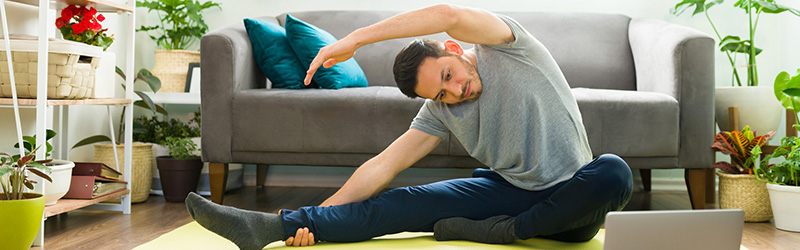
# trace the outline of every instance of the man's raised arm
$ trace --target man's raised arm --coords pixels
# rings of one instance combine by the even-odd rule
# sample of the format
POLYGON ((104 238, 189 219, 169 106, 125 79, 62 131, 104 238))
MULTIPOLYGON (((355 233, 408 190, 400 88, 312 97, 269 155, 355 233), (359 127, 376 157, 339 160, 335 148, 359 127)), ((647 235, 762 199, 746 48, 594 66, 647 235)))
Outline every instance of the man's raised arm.
POLYGON ((398 38, 413 37, 445 32, 454 39, 472 44, 503 44, 515 40, 512 31, 505 23, 494 14, 484 10, 445 4, 441 4, 403 13, 377 23, 354 31, 337 42, 321 49, 310 65, 305 80, 305 85, 309 84, 313 75, 320 66, 328 68, 340 62, 346 61, 352 57, 357 49, 367 44, 398 38))

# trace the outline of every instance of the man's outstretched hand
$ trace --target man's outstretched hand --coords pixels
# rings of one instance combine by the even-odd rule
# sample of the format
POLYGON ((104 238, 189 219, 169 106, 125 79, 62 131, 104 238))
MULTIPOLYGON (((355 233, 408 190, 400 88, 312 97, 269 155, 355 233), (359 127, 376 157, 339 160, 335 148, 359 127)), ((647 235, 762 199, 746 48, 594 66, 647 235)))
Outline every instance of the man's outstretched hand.
POLYGON ((354 54, 358 47, 355 42, 352 42, 349 36, 334 43, 324 47, 321 49, 311 63, 307 72, 304 82, 305 85, 309 85, 315 73, 320 66, 327 68, 331 67, 338 63, 343 62, 353 57, 354 54))

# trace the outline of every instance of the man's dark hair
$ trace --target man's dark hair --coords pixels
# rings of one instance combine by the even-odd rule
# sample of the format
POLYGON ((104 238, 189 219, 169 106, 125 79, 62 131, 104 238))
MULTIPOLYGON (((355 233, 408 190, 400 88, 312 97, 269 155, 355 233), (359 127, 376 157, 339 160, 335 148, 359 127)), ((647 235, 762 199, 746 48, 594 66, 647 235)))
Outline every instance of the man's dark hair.
POLYGON ((410 98, 414 98, 418 97, 414 90, 418 83, 418 77, 419 67, 426 57, 438 58, 449 55, 444 49, 441 42, 430 39, 415 39, 398 53, 395 59, 393 69, 394 77, 397 85, 401 92, 410 98))

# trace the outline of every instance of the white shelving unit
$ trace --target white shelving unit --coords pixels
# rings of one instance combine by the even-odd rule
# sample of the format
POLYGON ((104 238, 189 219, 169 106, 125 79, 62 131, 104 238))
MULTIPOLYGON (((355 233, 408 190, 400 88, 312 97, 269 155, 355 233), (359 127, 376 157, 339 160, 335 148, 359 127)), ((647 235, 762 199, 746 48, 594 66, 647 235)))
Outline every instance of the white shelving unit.
MULTIPOLYGON (((125 129, 124 142, 132 142, 133 96, 133 88, 127 88, 124 98, 112 98, 76 100, 47 100, 47 74, 48 46, 47 31, 54 28, 48 21, 48 11, 52 8, 57 10, 70 5, 78 5, 91 6, 103 13, 116 13, 120 15, 127 15, 127 41, 123 41, 126 45, 126 72, 133 72, 135 21, 135 1, 129 0, 127 4, 106 0, 1 0, 0 5, 3 5, 1 15, 5 26, 2 31, 8 34, 7 23, 7 16, 5 12, 5 2, 10 1, 39 7, 38 20, 38 54, 37 99, 0 98, 0 105, 27 106, 36 106, 36 134, 45 135, 47 120, 47 108, 52 107, 58 107, 59 117, 69 113, 62 108, 69 105, 112 105, 116 106, 125 105, 130 112, 125 113, 125 129)), ((89 200, 61 200, 56 204, 45 208, 45 214, 37 237, 33 244, 35 246, 44 246, 44 219, 50 216, 82 208, 105 210, 120 211, 124 214, 130 214, 131 208, 130 192, 131 188, 131 175, 132 149, 128 143, 124 148, 124 180, 128 182, 128 190, 101 199, 89 200), (101 201, 112 198, 120 198, 120 204, 97 204, 101 201)), ((45 181, 40 181, 34 191, 43 193, 46 186, 45 181)), ((42 147, 36 154, 38 160, 44 157, 46 148, 42 147)), ((41 136, 37 138, 37 145, 45 145, 45 137, 41 136)), ((126 86, 133 86, 133 77, 126 79, 126 86)), ((58 123, 66 124, 67 117, 61 117, 58 123)), ((100 84, 116 84, 114 83, 96 83, 100 84)), ((10 37, 6 34, 2 37, 10 37)), ((16 129, 20 134, 20 128, 16 129)), ((60 140, 66 142, 66 139, 60 140)))

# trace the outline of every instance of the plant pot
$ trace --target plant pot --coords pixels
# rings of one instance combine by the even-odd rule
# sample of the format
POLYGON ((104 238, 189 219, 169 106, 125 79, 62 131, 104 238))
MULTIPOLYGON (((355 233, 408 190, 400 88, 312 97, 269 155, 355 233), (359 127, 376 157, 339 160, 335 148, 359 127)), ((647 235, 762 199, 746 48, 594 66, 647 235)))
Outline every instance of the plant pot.
POLYGON ((800 213, 798 213, 798 208, 800 208, 800 187, 796 186, 777 185, 768 183, 766 188, 769 190, 769 194, 775 219, 775 226, 779 229, 796 232, 800 232, 800 213))
POLYGON ((164 196, 167 202, 183 202, 190 192, 196 192, 203 164, 200 157, 188 159, 176 159, 169 157, 157 157, 157 164, 164 196))
MULTIPOLYGON (((152 143, 132 143, 132 151, 131 202, 134 203, 144 202, 148 199, 150 190, 152 183, 152 143)), ((109 166, 116 169, 124 174, 124 145, 117 145, 118 164, 114 164, 113 150, 110 144, 94 144, 94 161, 104 163, 109 166)))
MULTIPOLYGON (((0 241, 3 249, 14 250, 29 250, 39 230, 43 217, 45 198, 40 194, 35 194, 27 193, 23 196, 27 199, 17 200, 0 200, 0 241)), ((0 198, 5 197, 1 193, 0 198)))
POLYGON ((762 222, 770 220, 773 216, 772 209, 770 202, 769 195, 766 187, 766 183, 757 180, 754 175, 746 174, 729 174, 721 172, 717 172, 719 179, 719 201, 721 209, 740 209, 745 212, 745 222, 762 222))
POLYGON ((777 131, 779 127, 781 119, 781 115, 784 109, 777 100, 772 86, 759 86, 757 87, 716 87, 715 100, 715 106, 716 120, 721 131, 727 131, 736 130, 741 131, 744 126, 750 126, 752 131, 756 131, 760 134, 765 134, 770 131, 777 131), (728 110, 728 106, 737 106, 738 110, 739 124, 739 128, 730 128, 728 110))
POLYGON ((151 72, 160 79, 162 84, 161 87, 160 92, 185 92, 186 80, 189 63, 200 63, 200 52, 196 51, 176 50, 155 50, 155 64, 151 72))
POLYGON ((45 184, 45 206, 53 205, 69 191, 71 180, 73 167, 75 166, 74 162, 62 160, 55 160, 47 165, 52 169, 52 173, 49 175, 53 181, 45 184))

